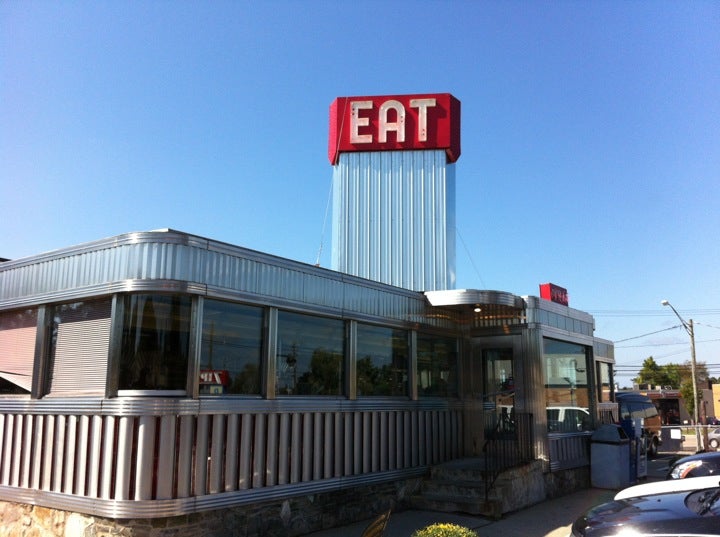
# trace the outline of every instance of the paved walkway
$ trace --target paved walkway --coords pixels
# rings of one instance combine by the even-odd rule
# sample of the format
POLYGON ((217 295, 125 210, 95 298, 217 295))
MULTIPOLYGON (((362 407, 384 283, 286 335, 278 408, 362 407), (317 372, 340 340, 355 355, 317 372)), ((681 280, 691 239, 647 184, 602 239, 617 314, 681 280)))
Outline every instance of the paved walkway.
MULTIPOLYGON (((543 502, 517 512, 505 515, 502 519, 496 521, 488 518, 429 511, 407 510, 392 514, 385 533, 385 537, 410 537, 414 531, 435 523, 444 522, 456 524, 475 530, 480 537, 501 535, 505 537, 567 537, 570 533, 570 527, 577 517, 592 506, 611 500, 616 491, 599 489, 587 489, 563 497, 543 502)), ((359 537, 370 520, 352 525, 314 533, 307 537, 359 537)))
MULTIPOLYGON (((570 535, 570 527, 577 518, 592 506, 611 500, 617 490, 592 488, 583 490, 558 498, 545 501, 514 513, 506 514, 501 520, 494 520, 482 517, 427 511, 409 510, 393 513, 386 529, 385 537, 411 537, 412 533, 434 523, 443 522, 453 523, 475 530, 480 537, 487 537, 501 535, 505 537, 566 537, 570 535)), ((359 537, 370 520, 343 527, 312 533, 307 537, 359 537)), ((673 454, 662 454, 659 458, 648 463, 648 476, 644 481, 663 480, 667 469, 668 461, 673 454)))

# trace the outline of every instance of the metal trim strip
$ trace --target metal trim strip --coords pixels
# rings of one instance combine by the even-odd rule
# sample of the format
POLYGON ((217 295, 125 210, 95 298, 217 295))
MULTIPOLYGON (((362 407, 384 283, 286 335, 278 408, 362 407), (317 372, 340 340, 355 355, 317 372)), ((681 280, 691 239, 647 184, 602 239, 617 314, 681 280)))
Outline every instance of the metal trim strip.
POLYGON ((428 470, 427 465, 406 470, 379 472, 358 476, 330 478, 313 481, 253 489, 246 489, 188 498, 181 498, 170 500, 110 500, 83 497, 55 492, 26 489, 0 485, 0 500, 16 503, 21 503, 65 510, 116 519, 129 518, 142 518, 146 519, 176 516, 210 510, 240 506, 260 502, 286 499, 292 497, 331 492, 351 488, 420 477, 426 474, 428 470))

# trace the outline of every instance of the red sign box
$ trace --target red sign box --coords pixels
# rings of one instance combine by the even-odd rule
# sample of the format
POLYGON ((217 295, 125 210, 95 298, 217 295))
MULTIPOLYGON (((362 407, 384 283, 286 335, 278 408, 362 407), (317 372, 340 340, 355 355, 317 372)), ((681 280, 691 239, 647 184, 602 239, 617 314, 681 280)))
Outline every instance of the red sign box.
POLYGON ((332 165, 336 165, 341 152, 404 150, 445 149, 449 163, 455 162, 460 157, 460 101, 448 93, 432 94, 356 97, 340 97, 335 99, 330 107, 330 118, 328 156, 332 165))
POLYGON ((540 297, 565 306, 569 305, 568 293, 566 289, 551 283, 544 284, 540 284, 540 297))
POLYGON ((222 385, 226 386, 230 384, 230 373, 226 370, 201 370, 199 375, 200 377, 200 385, 222 385))

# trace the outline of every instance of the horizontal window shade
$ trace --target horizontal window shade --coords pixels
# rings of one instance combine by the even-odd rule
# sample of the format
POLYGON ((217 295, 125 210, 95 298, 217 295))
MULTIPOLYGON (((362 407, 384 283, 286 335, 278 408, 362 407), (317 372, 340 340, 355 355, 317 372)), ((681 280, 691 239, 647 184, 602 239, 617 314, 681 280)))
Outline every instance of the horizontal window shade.
POLYGON ((31 391, 36 333, 36 326, 0 330, 0 376, 28 391, 31 391))
POLYGON ((104 393, 106 384, 111 321, 110 316, 110 302, 106 304, 93 304, 90 311, 82 306, 73 311, 64 311, 57 325, 49 395, 65 395, 79 393, 104 393))

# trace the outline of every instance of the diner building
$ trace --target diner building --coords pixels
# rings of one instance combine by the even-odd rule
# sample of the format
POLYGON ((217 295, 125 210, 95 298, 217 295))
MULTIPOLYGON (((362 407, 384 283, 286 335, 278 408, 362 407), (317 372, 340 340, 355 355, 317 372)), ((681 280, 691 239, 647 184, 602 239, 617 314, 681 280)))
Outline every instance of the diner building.
MULTIPOLYGON (((541 285, 539 296, 521 296, 505 291, 450 288, 454 275, 453 223, 455 170, 438 171, 431 166, 452 166, 459 153, 459 138, 438 154, 436 146, 411 178, 416 186, 432 185, 441 215, 421 241, 413 225, 391 226, 392 207, 413 207, 419 192, 397 198, 404 175, 390 172, 396 187, 384 191, 392 198, 364 197, 381 212, 378 233, 412 244, 383 267, 385 239, 365 241, 376 254, 350 249, 370 228, 349 223, 335 237, 337 268, 322 268, 171 229, 130 233, 0 263, 0 513, 6 529, 19 536, 34 526, 49 535, 76 534, 150 536, 298 535, 362 519, 384 509, 431 504, 440 509, 438 493, 430 488, 434 473, 448 465, 468 471, 455 479, 476 481, 481 493, 465 511, 498 515, 590 484, 589 435, 613 411, 613 345, 595 336, 593 316, 569 306, 565 290, 550 284, 541 285)), ((432 135, 432 108, 445 102, 459 114, 459 102, 426 95, 391 99, 390 111, 378 128, 380 133, 405 125, 422 140, 423 117, 432 135)), ((335 198, 345 219, 360 218, 349 207, 353 190, 367 191, 394 162, 404 166, 404 156, 396 156, 360 178, 335 153, 337 184, 354 185, 335 198)), ((346 107, 355 113, 355 147, 367 123, 356 115, 372 109, 374 100, 358 98, 346 107)), ((437 214, 432 204, 423 206, 417 220, 437 214)))
POLYGON ((543 298, 480 290, 415 292, 171 230, 127 234, 0 264, 0 500, 122 521, 206 513, 212 528, 219 511, 268 504, 278 512, 270 519, 291 534, 366 515, 375 500, 398 503, 409 497, 434 464, 483 455, 491 426, 528 415, 529 434, 513 442, 527 443, 533 460, 541 462, 547 494, 552 494, 553 473, 588 468, 588 437, 611 388, 612 344, 594 337, 592 316, 543 298), (548 423, 546 407, 587 407, 589 423, 548 423), (314 495, 325 495, 329 512, 318 509, 314 520, 303 519, 308 509, 298 507, 314 495), (332 502, 339 490, 353 497, 341 508, 332 502))

